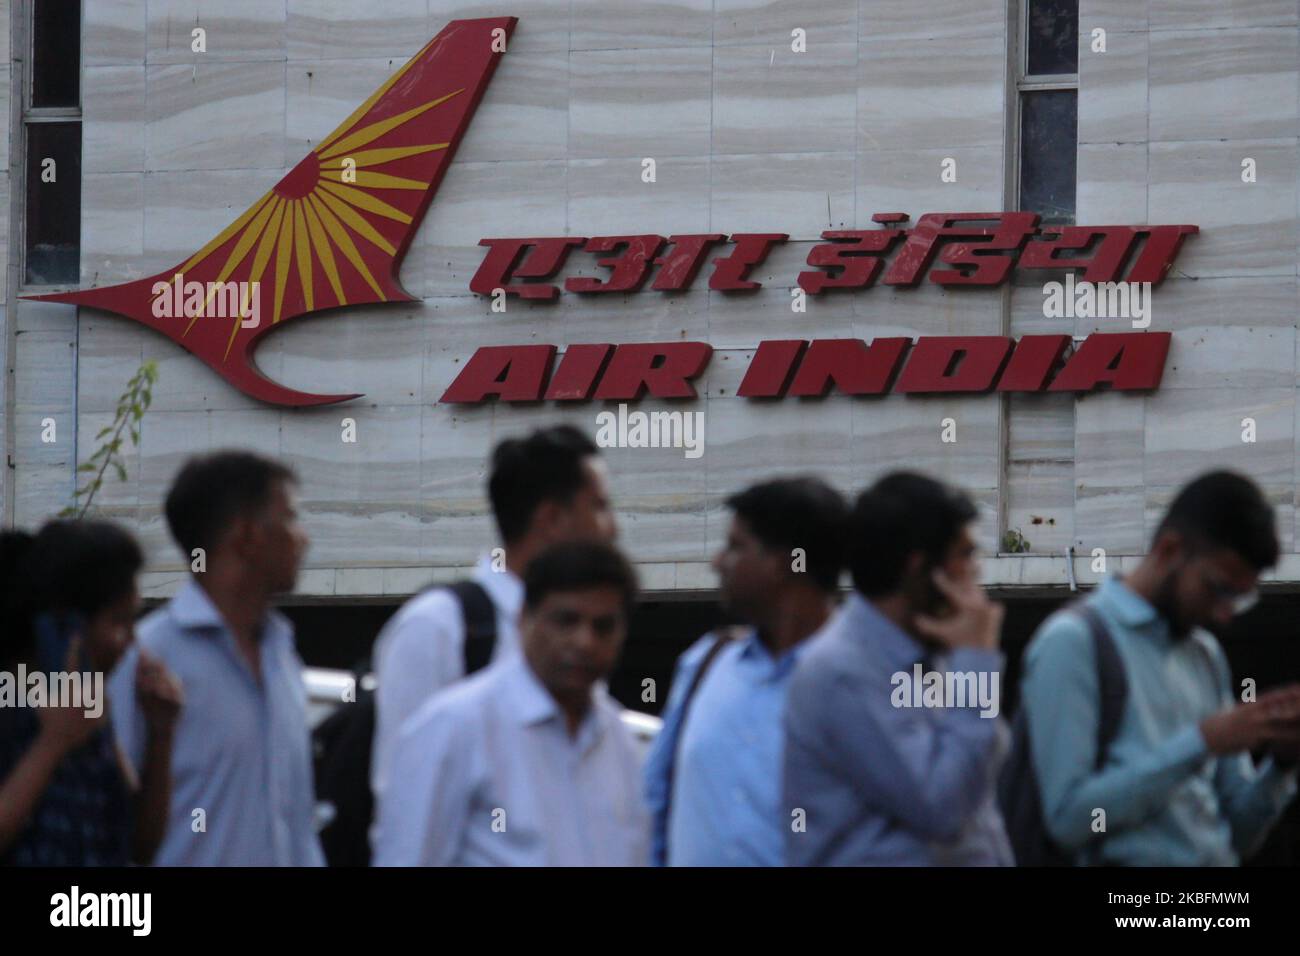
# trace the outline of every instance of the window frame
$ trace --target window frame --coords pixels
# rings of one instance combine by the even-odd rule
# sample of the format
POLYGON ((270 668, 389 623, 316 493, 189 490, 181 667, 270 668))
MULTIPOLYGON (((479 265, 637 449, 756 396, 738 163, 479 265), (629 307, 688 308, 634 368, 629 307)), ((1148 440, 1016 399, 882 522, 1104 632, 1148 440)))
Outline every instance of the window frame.
MULTIPOLYGON (((1075 197, 1076 215, 1071 223, 1055 224, 1061 226, 1076 224, 1078 191, 1077 159, 1078 145, 1077 122, 1079 79, 1078 66, 1076 61, 1076 72, 1068 74, 1028 74, 1029 40, 1029 19, 1031 0, 1016 0, 1018 8, 1016 12, 1017 34, 1015 38, 1014 77, 1014 112, 1010 130, 1011 154, 1009 158, 1013 171, 1014 209, 1022 210, 1023 171, 1022 167, 1024 103, 1026 94, 1039 92, 1070 91, 1075 92, 1076 124, 1075 150, 1076 154, 1075 197)), ((1081 30, 1076 37, 1077 45, 1081 30)))
MULTIPOLYGON (((1028 74, 1029 0, 1010 0, 1006 10, 1007 46, 1005 65, 1006 127, 1004 165, 1004 201, 1009 209, 1022 211, 1021 203, 1024 99, 1027 93, 1075 90, 1077 110, 1078 73, 1070 74, 1028 74)), ((1010 428, 1010 393, 999 393, 998 414, 1000 472, 997 493, 997 539, 992 549, 998 561, 1054 553, 1031 547, 1030 551, 1010 553, 1003 550, 1005 535, 1011 526, 1011 478, 1013 466, 1021 459, 1013 459, 1010 428)), ((1014 269, 1010 281, 1002 287, 1001 335, 1013 336, 1012 299, 1018 288, 1022 292, 1056 278, 1056 270, 1035 270, 1033 274, 1014 269)), ((1077 220, 1078 181, 1077 168, 1078 146, 1076 131, 1075 219, 1077 220)), ((1046 233, 1061 228, 1063 224, 1042 227, 1046 233)), ((1073 560, 1072 549, 1065 560, 1073 560)), ((1074 413, 1072 402, 1070 414, 1073 421, 1074 413)))
POLYGON ((78 259, 78 275, 71 283, 36 283, 28 281, 28 210, 27 180, 29 168, 29 128, 36 125, 55 123, 75 123, 80 127, 78 144, 80 187, 84 186, 84 82, 86 65, 84 56, 85 0, 78 0, 78 69, 77 102, 75 106, 51 107, 32 107, 35 66, 35 21, 37 0, 15 0, 21 9, 24 59, 21 78, 19 134, 11 138, 11 144, 18 155, 17 177, 11 176, 11 193, 19 193, 17 205, 11 205, 11 210, 18 222, 18 246, 11 255, 16 260, 19 295, 29 291, 43 293, 67 291, 80 287, 81 235, 84 218, 79 204, 77 253, 78 259), (19 185, 14 190, 16 177, 19 185))

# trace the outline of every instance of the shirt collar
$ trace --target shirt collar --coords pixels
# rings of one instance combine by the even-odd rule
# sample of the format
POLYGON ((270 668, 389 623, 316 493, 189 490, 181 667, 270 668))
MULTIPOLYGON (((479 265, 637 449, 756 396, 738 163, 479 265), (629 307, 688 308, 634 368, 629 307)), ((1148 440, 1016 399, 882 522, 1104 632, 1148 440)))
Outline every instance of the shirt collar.
POLYGON ((854 638, 866 640, 875 647, 883 664, 887 667, 896 670, 908 668, 926 658, 927 652, 923 646, 860 594, 855 592, 846 600, 843 612, 843 625, 854 638))
POLYGON ((512 656, 505 665, 505 681, 504 698, 521 725, 529 725, 543 722, 560 716, 560 711, 557 703, 533 672, 524 655, 520 653, 512 656))
POLYGON ((802 651, 810 642, 813 635, 787 649, 775 658, 760 639, 756 628, 751 627, 739 641, 738 657, 742 660, 769 668, 768 679, 777 679, 791 670, 797 663, 802 651))
POLYGON ((745 635, 739 642, 740 649, 739 654, 742 658, 754 658, 763 659, 771 656, 759 638, 756 628, 751 627, 746 631, 745 635))
MULTIPOLYGON (((227 623, 205 590, 191 577, 181 588, 170 603, 170 613, 178 625, 188 630, 211 630, 228 631, 227 623)), ((269 608, 262 622, 262 640, 269 640, 291 632, 292 626, 284 614, 269 608)))
POLYGON ((170 612, 178 624, 188 629, 225 628, 225 622, 215 605, 202 587, 191 577, 185 583, 171 601, 170 612))
POLYGON ((1160 619, 1160 615, 1155 607, 1125 584, 1119 574, 1112 574, 1104 578, 1098 590, 1100 600, 1121 624, 1129 627, 1138 628, 1151 625, 1160 619))
POLYGON ((520 577, 508 569, 495 570, 491 555, 484 555, 477 563, 473 577, 475 581, 484 587, 495 605, 505 613, 511 621, 516 621, 522 609, 524 594, 524 586, 520 577))
MULTIPOLYGON (((533 671, 523 652, 512 655, 503 665, 503 698, 521 726, 531 726, 555 720, 567 734, 563 713, 558 704, 533 671)), ((584 749, 598 738, 602 729, 598 714, 604 699, 603 683, 598 683, 591 692, 591 705, 579 729, 577 741, 584 749)))

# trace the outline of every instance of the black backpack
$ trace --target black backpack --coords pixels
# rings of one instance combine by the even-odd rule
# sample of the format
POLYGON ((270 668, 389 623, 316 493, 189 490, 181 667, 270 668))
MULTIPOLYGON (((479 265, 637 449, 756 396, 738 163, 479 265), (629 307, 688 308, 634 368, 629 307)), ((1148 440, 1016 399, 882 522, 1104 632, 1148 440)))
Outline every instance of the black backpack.
MULTIPOLYGON (((360 680, 370 669, 368 660, 356 669, 356 700, 343 704, 313 732, 313 745, 317 801, 333 805, 333 816, 320 833, 321 846, 329 866, 368 866, 370 861, 369 832, 374 810, 370 781, 371 755, 375 726, 374 691, 362 689, 360 680)), ((494 604, 481 585, 468 579, 445 586, 459 601, 466 632, 464 651, 465 674, 469 675, 485 667, 491 659, 496 639, 496 616, 494 604)))
MULTIPOLYGON (((1022 703, 1013 724, 1012 746, 998 782, 998 799, 1017 866, 1070 866, 1074 858, 1052 840, 1045 825, 1039 783, 1033 761, 1026 710, 1022 703)), ((1097 611, 1086 603, 1078 602, 1070 610, 1083 618, 1091 634, 1097 665, 1100 699, 1097 754, 1095 768, 1100 769, 1104 764, 1108 748, 1117 734, 1127 696, 1127 679, 1116 647, 1097 611)))

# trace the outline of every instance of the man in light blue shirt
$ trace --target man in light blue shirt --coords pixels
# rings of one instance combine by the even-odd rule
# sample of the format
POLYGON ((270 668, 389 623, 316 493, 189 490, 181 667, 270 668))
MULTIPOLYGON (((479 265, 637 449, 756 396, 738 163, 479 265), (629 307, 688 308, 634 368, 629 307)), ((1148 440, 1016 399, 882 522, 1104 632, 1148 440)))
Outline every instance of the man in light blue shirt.
POLYGON ((1108 577, 1088 601, 1101 618, 1122 662, 1128 690, 1118 730, 1098 768, 1099 682, 1096 655, 1087 627, 1076 613, 1057 613, 1043 624, 1026 653, 1022 693, 1046 829, 1053 841, 1082 864, 1187 866, 1234 865, 1256 848, 1296 791, 1295 761, 1300 741, 1300 688, 1293 686, 1259 694, 1252 703, 1239 702, 1224 653, 1205 627, 1223 626, 1253 601, 1259 572, 1275 563, 1278 552, 1271 507, 1251 481, 1230 472, 1215 472, 1195 480, 1176 497, 1158 529, 1149 554, 1125 578, 1108 577), (1256 768, 1249 751, 1267 749, 1273 755, 1256 768))
POLYGON ((995 799, 995 776, 1007 745, 1007 731, 998 718, 1002 606, 990 602, 978 585, 978 565, 970 526, 978 514, 969 498, 929 478, 911 473, 892 473, 859 496, 848 524, 848 561, 856 590, 828 627, 807 648, 795 671, 786 708, 783 808, 792 821, 784 833, 788 865, 1010 865, 1010 847, 995 799))
POLYGON ((109 682, 112 719, 124 752, 138 769, 146 742, 146 725, 134 691, 136 659, 142 649, 164 662, 182 683, 184 699, 174 736, 171 797, 165 834, 154 865, 322 866, 323 859, 314 828, 314 797, 302 669, 289 621, 269 607, 272 595, 291 590, 308 541, 295 513, 292 472, 277 463, 246 452, 219 452, 187 462, 172 485, 165 507, 169 528, 195 572, 173 599, 138 625, 137 641, 116 668, 109 682))
POLYGON ((726 632, 708 634, 684 653, 676 670, 662 728, 646 761, 645 786, 653 818, 652 863, 680 866, 782 865, 784 832, 791 820, 781 809, 782 719, 789 681, 802 648, 832 614, 841 565, 847 508, 840 494, 816 478, 774 480, 751 487, 727 500, 733 514, 726 544, 714 559, 723 602, 730 612, 754 623, 730 641, 726 632))

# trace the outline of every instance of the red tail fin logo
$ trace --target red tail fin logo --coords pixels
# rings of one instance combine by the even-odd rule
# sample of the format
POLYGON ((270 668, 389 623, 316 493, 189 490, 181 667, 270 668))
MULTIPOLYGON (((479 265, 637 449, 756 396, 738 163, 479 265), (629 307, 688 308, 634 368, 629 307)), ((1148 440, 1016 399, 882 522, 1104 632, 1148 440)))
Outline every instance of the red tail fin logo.
POLYGON ((358 304, 415 300, 398 282, 399 266, 488 85, 516 17, 452 21, 270 190, 189 259, 153 276, 117 285, 29 298, 88 306, 122 315, 159 331, 198 357, 240 391, 268 403, 292 406, 322 405, 360 397, 356 395, 316 395, 285 388, 262 375, 251 358, 260 338, 284 322, 327 309, 358 304), (234 289, 239 308, 213 307, 226 289, 234 289), (248 322, 250 289, 259 297, 258 323, 248 322), (183 294, 197 282, 206 293, 183 294), (163 295, 175 308, 157 308, 163 295))

